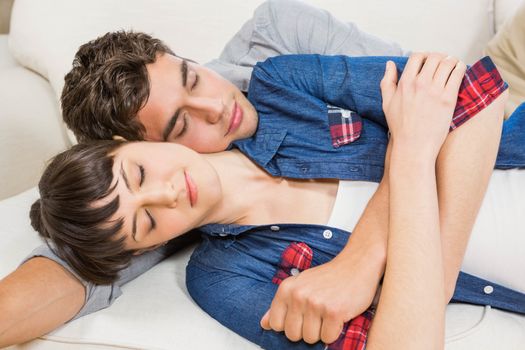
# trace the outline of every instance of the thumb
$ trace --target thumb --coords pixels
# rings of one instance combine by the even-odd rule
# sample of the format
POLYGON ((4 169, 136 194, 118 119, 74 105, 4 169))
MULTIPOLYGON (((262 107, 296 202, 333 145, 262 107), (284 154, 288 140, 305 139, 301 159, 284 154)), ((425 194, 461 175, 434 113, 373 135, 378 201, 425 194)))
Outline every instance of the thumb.
POLYGON ((387 61, 386 66, 385 73, 380 85, 383 102, 383 109, 388 106, 396 90, 397 84, 397 71, 395 63, 392 61, 387 61))
POLYGON ((270 317, 269 318, 270 312, 270 310, 268 310, 264 315, 261 320, 260 323, 261 327, 266 330, 270 330, 271 329, 269 321, 270 317))

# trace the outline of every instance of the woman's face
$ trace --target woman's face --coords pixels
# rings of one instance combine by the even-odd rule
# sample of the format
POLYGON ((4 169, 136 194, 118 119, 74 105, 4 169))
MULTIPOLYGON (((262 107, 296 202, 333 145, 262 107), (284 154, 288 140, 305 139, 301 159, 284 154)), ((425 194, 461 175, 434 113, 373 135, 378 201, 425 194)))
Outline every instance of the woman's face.
POLYGON ((113 183, 116 187, 112 194, 102 200, 106 203, 119 195, 119 208, 112 219, 123 219, 122 235, 126 237, 125 244, 128 249, 145 249, 154 247, 204 224, 206 219, 220 200, 222 195, 221 185, 216 171, 206 159, 194 151, 181 145, 169 143, 135 142, 123 145, 114 152, 113 183))

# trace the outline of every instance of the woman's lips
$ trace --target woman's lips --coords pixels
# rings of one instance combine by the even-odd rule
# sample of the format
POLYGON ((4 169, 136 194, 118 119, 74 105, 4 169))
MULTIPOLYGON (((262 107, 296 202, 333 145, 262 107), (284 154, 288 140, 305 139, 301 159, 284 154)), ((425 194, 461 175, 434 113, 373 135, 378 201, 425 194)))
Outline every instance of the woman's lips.
POLYGON ((242 122, 243 118, 243 111, 239 106, 235 100, 234 103, 232 110, 229 128, 225 136, 236 131, 239 127, 242 122))
POLYGON ((197 187, 193 181, 193 180, 189 174, 185 171, 184 172, 188 196, 190 203, 191 207, 192 207, 196 204, 198 197, 198 191, 197 187))

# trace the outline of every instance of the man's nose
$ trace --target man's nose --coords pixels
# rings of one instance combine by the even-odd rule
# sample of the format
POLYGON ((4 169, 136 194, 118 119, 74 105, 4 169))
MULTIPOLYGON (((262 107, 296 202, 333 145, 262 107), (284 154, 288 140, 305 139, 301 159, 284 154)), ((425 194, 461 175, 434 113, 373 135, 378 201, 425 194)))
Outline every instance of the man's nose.
POLYGON ((196 111, 195 116, 196 116, 211 124, 215 124, 221 120, 225 113, 225 106, 221 98, 206 98, 200 97, 198 98, 194 98, 192 102, 193 107, 196 111))
POLYGON ((174 208, 177 206, 177 200, 178 192, 174 189, 172 184, 168 182, 159 185, 146 187, 141 190, 139 196, 139 201, 141 206, 152 206, 174 208))

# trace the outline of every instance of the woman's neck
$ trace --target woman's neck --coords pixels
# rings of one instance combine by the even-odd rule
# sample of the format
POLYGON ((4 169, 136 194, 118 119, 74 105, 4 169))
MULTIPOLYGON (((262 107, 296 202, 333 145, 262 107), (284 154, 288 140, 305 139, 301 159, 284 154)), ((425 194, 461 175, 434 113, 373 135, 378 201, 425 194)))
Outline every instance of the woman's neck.
POLYGON ((270 175, 237 150, 232 150, 218 153, 202 155, 213 165, 219 177, 222 189, 222 199, 207 218, 206 223, 215 223, 228 224, 244 222, 246 218, 253 212, 256 203, 264 201, 265 193, 272 183, 277 183, 283 179, 275 178, 270 175))
POLYGON ((273 177, 237 150, 231 151, 204 155, 216 170, 222 187, 222 199, 213 209, 207 217, 204 223, 238 224, 249 224, 298 223, 326 224, 331 213, 337 192, 338 180, 298 180, 273 177), (300 207, 296 203, 301 203, 300 207))

